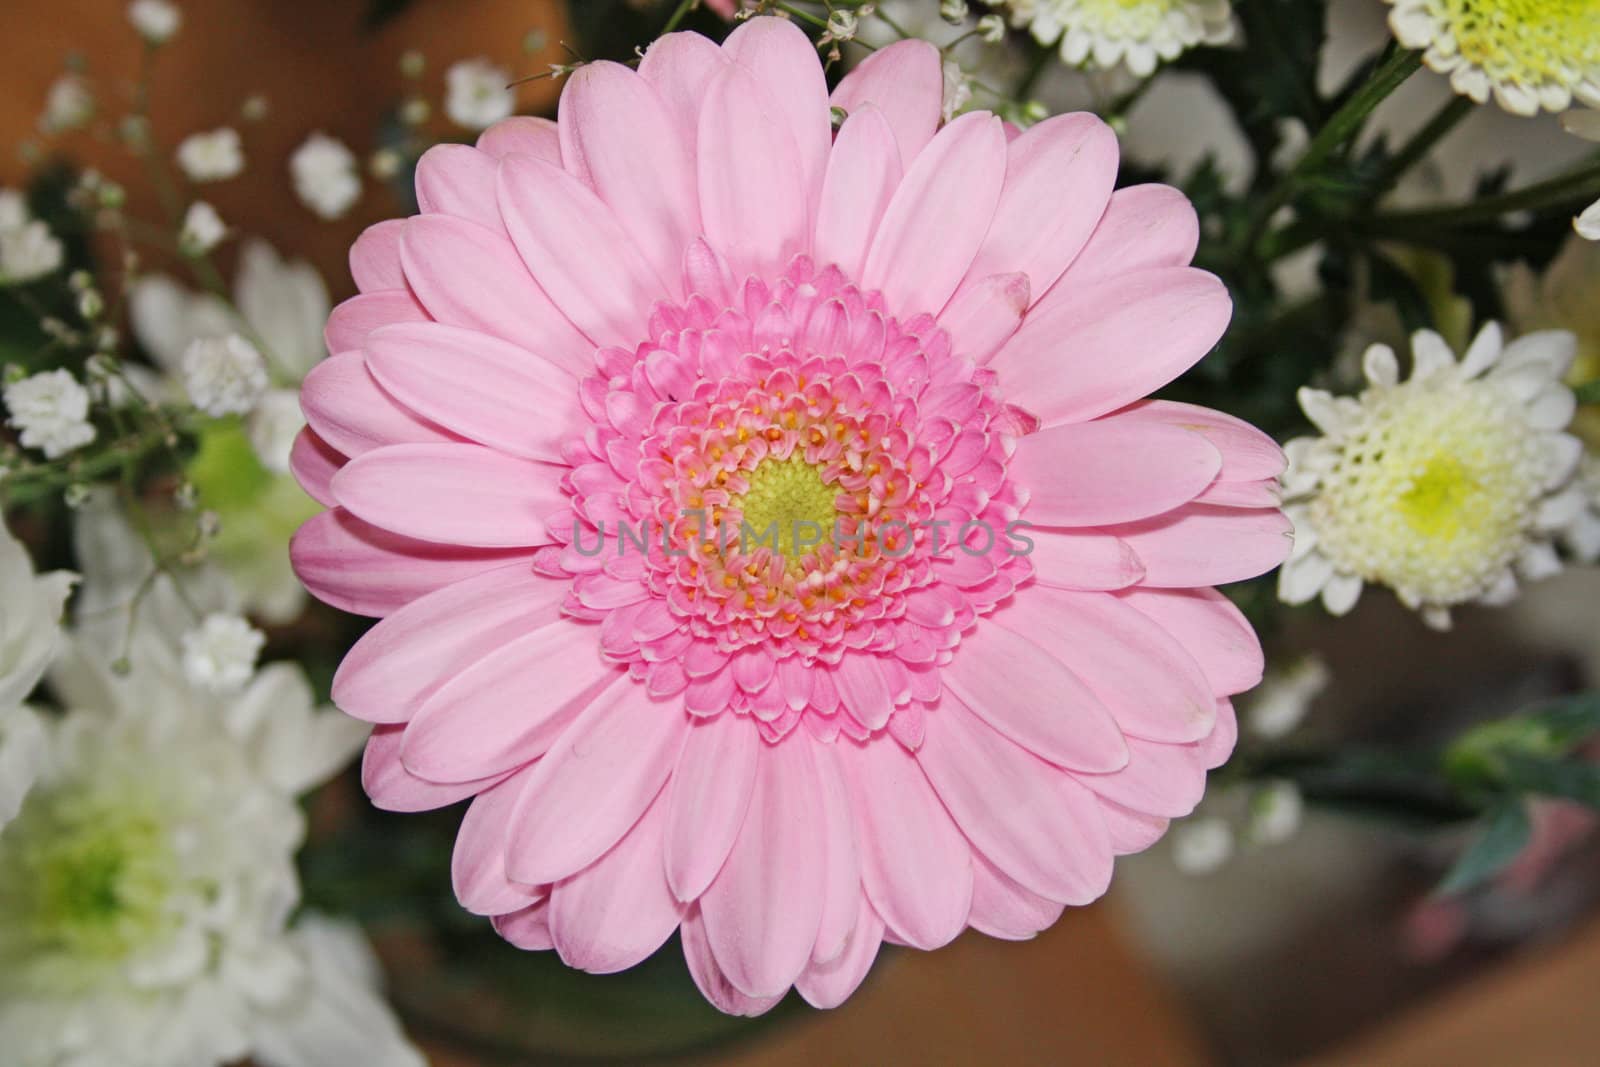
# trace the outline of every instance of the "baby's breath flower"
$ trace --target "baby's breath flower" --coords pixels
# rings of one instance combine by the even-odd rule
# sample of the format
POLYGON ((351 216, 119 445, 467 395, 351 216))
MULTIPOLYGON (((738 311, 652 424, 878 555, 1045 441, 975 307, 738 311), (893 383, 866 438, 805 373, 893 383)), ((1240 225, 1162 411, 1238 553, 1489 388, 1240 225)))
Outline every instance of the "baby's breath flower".
POLYGON ((8 425, 19 431, 20 441, 24 447, 40 449, 48 459, 55 459, 95 440, 95 427, 88 421, 90 394, 65 368, 38 373, 7 385, 3 393, 4 403, 9 412, 8 425))
POLYGON ((133 0, 128 9, 128 19, 139 34, 151 44, 159 45, 170 39, 180 28, 182 20, 181 10, 169 0, 133 0))
POLYGON ((214 417, 247 413, 255 406, 269 384, 265 360, 253 344, 236 333, 223 337, 207 337, 194 340, 184 353, 181 366, 185 388, 192 402, 203 412, 214 417))
POLYGON ((30 220, 30 214, 25 196, 19 191, 11 188, 0 188, 0 233, 18 230, 30 220))
POLYGON ((1059 44, 1063 61, 1076 67, 1092 59, 1095 65, 1105 69, 1124 61, 1132 72, 1141 77, 1152 74, 1161 60, 1173 60, 1185 50, 1200 44, 1221 44, 1233 38, 1233 24, 1229 0, 1006 0, 1015 24, 1028 27, 1040 44, 1059 44))
POLYGON ((511 115, 514 109, 514 98, 508 86, 511 78, 508 72, 483 57, 456 62, 448 70, 446 76, 447 88, 446 113, 453 122, 467 129, 481 130, 511 115))
POLYGON ((345 214, 360 197, 361 189, 358 162, 353 152, 342 142, 321 132, 315 132, 292 154, 290 168, 296 194, 311 210, 324 219, 335 219, 345 214))
POLYGON ((258 122, 266 118, 270 109, 269 101, 264 95, 258 93, 252 95, 245 99, 240 109, 242 118, 250 122, 258 122))
POLYGON ((240 615, 226 613, 212 613, 206 617, 198 628, 181 635, 181 661, 186 678, 199 688, 215 693, 232 693, 242 689, 254 673, 257 660, 265 644, 266 636, 240 615))
POLYGON ((941 0, 940 7, 940 15, 944 20, 953 24, 959 24, 968 17, 970 10, 966 0, 941 0))
POLYGON ((240 135, 230 127, 223 127, 212 131, 192 134, 179 143, 176 157, 178 165, 191 180, 197 182, 210 182, 224 180, 237 176, 245 166, 240 135))
POLYGON ((1561 382, 1576 352, 1572 333, 1544 330, 1504 346, 1500 328, 1492 323, 1482 331, 1458 363, 1444 339, 1427 330, 1413 335, 1413 373, 1402 383, 1394 351, 1380 344, 1368 349, 1363 362, 1369 387, 1357 397, 1336 397, 1320 390, 1301 389, 1300 404, 1322 435, 1288 442, 1289 468, 1283 476, 1287 512, 1296 526, 1295 548, 1280 572, 1279 595, 1288 603, 1304 603, 1320 595, 1326 610, 1341 615, 1353 608, 1365 582, 1388 585, 1432 627, 1448 628, 1452 606, 1471 601, 1501 605, 1516 595, 1518 574, 1530 581, 1560 570, 1552 540, 1583 510, 1583 495, 1572 479, 1582 451, 1579 440, 1564 432, 1575 413, 1574 396, 1561 382))
POLYGON ((943 64, 943 101, 942 108, 944 120, 948 122, 971 101, 973 93, 970 79, 960 65, 954 59, 946 59, 943 64))
POLYGON ((1600 106, 1600 7, 1591 0, 1388 0, 1393 6, 1389 21, 1395 37, 1408 48, 1425 49, 1424 61, 1437 72, 1449 75, 1454 90, 1482 104, 1492 95, 1504 109, 1520 115, 1534 115, 1541 109, 1564 111, 1575 97, 1593 106, 1600 106))
POLYGON ((988 43, 994 44, 1003 41, 1005 34, 1005 23, 1003 17, 997 14, 990 14, 982 17, 978 20, 977 29, 981 39, 988 43))
POLYGON ((1294 836, 1303 821, 1304 799, 1299 787, 1290 781, 1276 780, 1265 784, 1250 798, 1249 809, 1248 838, 1258 845, 1275 845, 1283 843, 1294 836))
POLYGON ((1221 868, 1234 853, 1234 837, 1232 829, 1226 820, 1218 816, 1202 816, 1189 819, 1174 827, 1171 832, 1173 862, 1182 873, 1193 875, 1209 874, 1221 868))
POLYGON ((403 161, 399 152, 392 148, 381 148, 372 153, 368 160, 368 170, 374 178, 380 181, 387 181, 395 177, 400 171, 403 161))
POLYGON ((74 73, 68 73, 57 79, 47 93, 45 108, 40 120, 40 128, 47 133, 60 133, 83 126, 92 118, 95 110, 95 100, 84 78, 74 73))
POLYGON ((180 231, 179 242, 183 251, 190 255, 202 255, 216 247, 226 235, 227 229, 217 212, 210 204, 204 201, 197 201, 188 208, 180 231))
POLYGON ((1323 658, 1310 655, 1286 668, 1270 671, 1249 699, 1246 719, 1251 734, 1264 739, 1277 739, 1292 733, 1304 720, 1313 702, 1325 690, 1331 679, 1331 672, 1323 658))

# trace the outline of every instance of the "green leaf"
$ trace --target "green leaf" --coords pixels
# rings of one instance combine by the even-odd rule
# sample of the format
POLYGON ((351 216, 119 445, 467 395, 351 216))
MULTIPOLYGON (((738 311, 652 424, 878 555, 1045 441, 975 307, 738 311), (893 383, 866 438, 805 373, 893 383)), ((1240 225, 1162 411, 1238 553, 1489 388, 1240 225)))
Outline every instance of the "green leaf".
POLYGON ((1508 866, 1521 851, 1531 837, 1531 825, 1521 800, 1508 799, 1490 811, 1486 818, 1483 832, 1468 848, 1436 887, 1435 892, 1446 895, 1458 894, 1476 887, 1508 866))
POLYGON ((1549 760, 1512 753, 1501 756, 1502 780, 1508 789, 1521 793, 1530 793, 1571 800, 1600 810, 1600 764, 1575 760, 1549 760))

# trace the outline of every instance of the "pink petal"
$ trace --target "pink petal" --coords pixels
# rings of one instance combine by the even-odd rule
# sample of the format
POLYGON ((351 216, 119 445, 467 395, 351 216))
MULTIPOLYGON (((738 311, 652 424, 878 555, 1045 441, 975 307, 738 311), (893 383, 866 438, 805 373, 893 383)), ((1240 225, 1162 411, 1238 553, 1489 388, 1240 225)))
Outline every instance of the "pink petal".
POLYGON ((310 427, 330 448, 352 457, 383 446, 404 443, 456 441, 455 435, 409 410, 384 391, 371 376, 360 352, 343 352, 316 364, 307 376, 301 390, 301 406, 310 427))
POLYGON ((819 777, 821 809, 815 816, 823 826, 826 845, 825 873, 822 908, 816 942, 812 952, 813 964, 834 961, 846 948, 852 930, 856 928, 864 898, 861 890, 859 861, 850 809, 850 799, 835 745, 811 739, 819 777))
POLYGON ((1131 546, 1147 570, 1141 585, 1164 588, 1216 585, 1255 577, 1282 563, 1292 546, 1292 524, 1278 510, 1244 510, 1191 503, 1168 514, 1138 522, 1105 528, 1131 546))
POLYGON ((611 209, 576 178, 550 163, 513 155, 502 161, 498 188, 500 206, 516 249, 527 269, 564 315, 598 346, 615 345, 631 349, 647 336, 649 312, 655 301, 669 295, 669 289, 646 262, 611 209))
POLYGON ((686 143, 673 123, 670 109, 648 81, 620 63, 602 61, 582 65, 571 75, 560 99, 560 136, 567 171, 584 175, 659 278, 675 282, 680 276, 684 250, 700 231, 692 141, 686 143))
POLYGON ((808 194, 797 148, 782 111, 753 73, 742 66, 730 65, 708 87, 697 136, 699 193, 706 238, 727 260, 736 277, 777 272, 796 254, 809 251, 808 194))
POLYGON ((921 40, 906 40, 884 47, 862 59, 841 81, 831 96, 831 104, 852 114, 868 105, 874 105, 884 113, 894 134, 901 156, 903 170, 909 170, 917 157, 934 136, 941 120, 943 99, 943 67, 941 54, 932 44, 921 40))
POLYGON ((1162 744, 1129 738, 1130 760, 1125 769, 1109 774, 1075 774, 1078 780, 1103 797, 1138 812, 1166 818, 1184 817, 1192 812, 1204 793, 1206 771, 1192 746, 1162 744))
POLYGON ((347 458, 325 443, 309 426, 302 429, 296 436, 290 452, 289 467, 290 473, 309 496, 326 507, 334 506, 330 480, 347 458))
POLYGON ((1216 707, 1216 724, 1212 734, 1188 747, 1192 749, 1201 766, 1208 770, 1222 766, 1232 754, 1238 735, 1238 726, 1236 714, 1231 702, 1225 699, 1218 699, 1216 707))
POLYGON ((471 146, 456 144, 438 144, 425 151, 417 163, 415 181, 418 205, 423 212, 451 215, 471 221, 495 231, 504 231, 495 197, 495 185, 498 163, 496 157, 471 146))
POLYGON ((710 1003, 726 1014, 753 1017, 766 1013, 783 999, 783 995, 756 998, 747 996, 734 987, 722 972, 711 950, 698 908, 693 908, 686 914, 681 927, 681 941, 689 971, 697 987, 710 1003))
POLYGON ((698 720, 688 733, 680 759, 672 775, 665 843, 665 869, 668 882, 679 901, 690 902, 698 898, 721 870, 748 810, 762 743, 755 725, 745 716, 726 714, 707 720, 698 720))
POLYGON ((367 293, 382 290, 398 290, 404 288, 404 278, 400 261, 400 238, 405 222, 401 219, 388 219, 370 226, 362 232, 350 249, 349 264, 351 275, 360 292, 367 293))
POLYGON ((970 921, 973 928, 989 936, 1007 940, 1022 941, 1031 939, 1058 920, 1064 909, 1063 905, 1044 898, 1024 888, 980 855, 974 855, 974 890, 970 921))
MULTIPOLYGON (((532 279, 512 243, 504 235, 468 221, 448 216, 421 216, 408 221, 402 250, 409 284, 431 316, 441 322, 494 335, 517 344, 581 375, 591 371, 594 346, 552 300, 553 296, 532 279)), ((554 168, 520 156, 514 158, 525 166, 554 168)))
POLYGON ((963 641, 952 662, 943 671, 946 685, 973 712, 1011 740, 1043 758, 1061 766, 1105 770, 1121 767, 1128 758, 1122 734, 1110 712, 1052 652, 1039 645, 1045 635, 1012 629, 992 619, 982 621, 963 641))
POLYGON ((941 947, 959 934, 966 924, 972 892, 971 850, 915 761, 899 744, 867 743, 840 753, 845 777, 851 789, 864 887, 873 907, 901 940, 920 949, 941 947))
POLYGON ((570 966, 595 974, 615 973, 638 964, 657 950, 678 927, 684 908, 668 889, 662 867, 662 841, 666 820, 667 801, 664 789, 625 836, 595 863, 553 887, 548 921, 554 945, 562 960, 570 966))
POLYGON ((1060 286, 1031 311, 1020 329, 990 362, 999 375, 1003 392, 1049 425, 1085 421, 1140 398, 1172 380, 1206 354, 1223 334, 1231 315, 1231 301, 1223 284, 1210 274, 1188 268, 1165 268, 1123 275, 1088 286, 1060 286))
POLYGON ((654 702, 639 684, 625 676, 599 695, 539 761, 511 824, 512 852, 508 870, 515 879, 536 884, 559 881, 598 859, 618 841, 658 793, 677 762, 689 721, 674 701, 654 702))
POLYGON ((1112 536, 1096 531, 1082 531, 1019 527, 1013 535, 1034 569, 1035 578, 1042 584, 1056 588, 1077 589, 1120 589, 1136 583, 1144 574, 1143 566, 1129 546, 1112 536), (1022 539, 1032 543, 1029 548, 1022 539))
POLYGON ((821 824, 814 814, 820 805, 819 782, 810 742, 793 733, 784 741, 762 747, 747 816, 725 865, 699 901, 707 937, 720 968, 734 987, 753 997, 780 995, 789 987, 810 959, 821 917, 826 845, 821 824))
POLYGON ((857 110, 843 123, 830 156, 819 203, 814 246, 816 260, 822 265, 837 264, 848 278, 859 277, 875 231, 902 177, 899 151, 888 122, 876 107, 868 105, 857 110))
MULTIPOLYGON (((402 284, 400 288, 365 292, 342 302, 333 309, 324 330, 324 342, 330 353, 347 353, 362 347, 367 336, 375 329, 400 322, 427 321, 429 316, 416 299, 402 284)), ((397 233, 395 253, 398 273, 399 246, 397 233)), ((404 220, 393 220, 402 224, 404 220)))
POLYGON ((1125 423, 1137 420, 1179 427, 1205 436, 1222 454, 1222 466, 1218 476, 1220 481, 1245 482, 1277 478, 1284 470, 1286 463, 1283 451, 1271 437, 1244 421, 1212 409, 1190 404, 1167 401, 1150 400, 1138 402, 1108 417, 1125 423))
POLYGON ((814 217, 833 139, 827 84, 816 49, 804 31, 787 19, 762 18, 748 20, 732 31, 722 45, 726 56, 755 74, 767 97, 778 106, 774 116, 786 130, 796 150, 809 215, 814 217))
POLYGON ((1119 151, 1116 136, 1102 120, 1089 113, 1072 113, 1045 119, 1008 144, 1004 187, 990 228, 968 272, 969 285, 996 273, 1023 272, 1036 299, 1043 296, 1083 248, 1106 210, 1117 172, 1119 151))
POLYGON ((406 770, 400 760, 403 726, 380 726, 374 729, 367 742, 362 762, 361 775, 364 790, 374 805, 383 810, 399 812, 417 812, 446 807, 490 788, 506 776, 502 775, 478 781, 455 783, 436 783, 419 777, 406 770))
POLYGON ((566 498, 559 486, 559 468, 513 457, 477 445, 447 443, 392 445, 364 453, 343 467, 333 480, 333 491, 342 506, 365 521, 409 537, 456 545, 487 547, 535 546, 548 543, 545 519, 566 506, 566 498))
POLYGON ((490 651, 556 617, 568 583, 538 575, 523 561, 487 570, 413 600, 374 626, 349 650, 334 676, 331 693, 335 704, 349 715, 374 723, 405 722, 412 718, 429 695, 490 651))
POLYGON ((1099 898, 1110 884, 1112 855, 1094 796, 1064 773, 1011 742, 985 724, 950 694, 929 718, 924 742, 916 758, 954 820, 979 853, 1029 889, 1058 902, 1080 904, 1099 898))
POLYGON ((987 361, 1019 328, 1030 301, 1027 275, 1022 273, 992 275, 963 285, 938 318, 939 324, 951 335, 953 353, 980 363, 987 361))
POLYGON ((529 155, 559 166, 562 162, 558 129, 556 122, 546 118, 529 116, 512 116, 493 125, 481 133, 475 146, 481 151, 498 159, 514 154, 529 155))
POLYGON ((581 433, 586 420, 579 402, 577 380, 565 369, 519 347, 480 333, 438 323, 416 323, 387 327, 374 333, 366 345, 367 368, 385 390, 421 416, 479 443, 516 456, 561 462, 564 446, 581 433))
POLYGON ((837 955, 825 962, 812 961, 796 979, 795 988, 816 1009, 830 1009, 843 1004, 862 983, 875 960, 883 938, 884 925, 860 891, 855 894, 857 907, 848 941, 837 955))
POLYGON ((831 672, 833 682, 844 708, 861 724, 871 730, 880 729, 887 723, 894 706, 893 696, 875 655, 870 653, 848 652, 831 672))
POLYGON ((655 87, 672 115, 676 133, 686 145, 693 146, 696 142, 700 109, 711 81, 728 63, 720 48, 699 33, 677 32, 659 38, 648 47, 638 67, 639 75, 655 87))
POLYGON ((1203 588, 1166 590, 1150 589, 1131 589, 1118 594, 1119 598, 1150 618, 1178 641, 1203 670, 1215 694, 1225 696, 1249 690, 1260 682, 1265 666, 1260 640, 1239 609, 1220 592, 1203 588))
POLYGON ((548 922, 549 901, 545 899, 527 908, 514 912, 494 917, 492 921, 495 931, 508 942, 518 948, 533 951, 547 950, 553 947, 548 922))
POLYGON ((1055 287, 1064 290, 1089 285, 1121 275, 1165 267, 1185 266, 1192 261, 1199 240, 1199 224, 1194 208, 1182 191, 1164 185, 1145 184, 1116 190, 1090 239, 1055 287))
POLYGON ((1116 855, 1134 854, 1146 850, 1164 835, 1170 823, 1168 819, 1130 810, 1110 801, 1102 800, 1101 813, 1107 827, 1113 851, 1116 855))
POLYGON ((529 773, 522 770, 477 795, 462 820, 453 849, 451 870, 452 884, 459 903, 468 911, 481 915, 499 915, 531 906, 547 894, 541 889, 510 882, 505 873, 507 820, 529 773))
POLYGON ((1011 603, 996 613, 995 619, 1041 642, 1110 710, 1123 734, 1173 743, 1192 741, 1208 736, 1213 726, 1215 710, 1211 685, 1199 666, 1173 637, 1151 620, 1108 592, 1073 592, 1037 587, 1020 590, 1011 603))
POLYGON ((531 569, 531 549, 480 549, 419 541, 365 523, 340 507, 318 515, 304 523, 290 541, 290 558, 297 576, 313 595, 334 608, 359 615, 384 616, 435 590, 518 560, 531 569))
POLYGON ((940 131, 909 168, 886 209, 867 256, 862 275, 863 288, 882 290, 890 311, 905 318, 918 312, 936 313, 943 308, 966 273, 990 225, 1003 183, 1005 168, 1004 136, 998 118, 976 111, 960 117, 940 131))
POLYGON ((544 754, 600 692, 615 682, 619 671, 599 656, 596 625, 559 617, 488 651, 429 695, 407 727, 402 757, 409 770, 435 781, 450 781, 480 778, 526 764, 544 754))
POLYGON ((1135 520, 1170 511, 1199 495, 1216 477, 1223 463, 1219 451, 1202 435, 1172 426, 1120 419, 1115 415, 1091 422, 1053 427, 1020 439, 1007 472, 1012 481, 1028 489, 1029 501, 1024 513, 1029 521, 1049 526, 1088 527, 1135 520))

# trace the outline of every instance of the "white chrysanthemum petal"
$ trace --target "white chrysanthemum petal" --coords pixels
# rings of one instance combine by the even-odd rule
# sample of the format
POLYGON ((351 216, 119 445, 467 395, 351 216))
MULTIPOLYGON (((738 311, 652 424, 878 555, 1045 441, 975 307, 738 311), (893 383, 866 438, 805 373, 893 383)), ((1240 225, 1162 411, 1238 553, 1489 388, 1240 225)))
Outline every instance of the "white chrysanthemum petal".
POLYGON ((1407 606, 1423 611, 1431 626, 1448 623, 1448 606, 1479 599, 1511 578, 1509 568, 1517 562, 1526 578, 1545 576, 1557 560, 1550 542, 1573 526, 1585 511, 1582 498, 1564 493, 1581 457, 1581 443, 1564 432, 1574 412, 1572 393, 1558 382, 1572 356, 1573 337, 1558 331, 1530 335, 1505 346, 1498 326, 1485 327, 1460 363, 1437 334, 1422 331, 1413 338, 1413 372, 1408 380, 1386 385, 1386 360, 1369 356, 1369 386, 1358 398, 1334 397, 1316 390, 1301 390, 1302 404, 1326 436, 1290 442, 1291 467, 1282 478, 1295 517, 1297 541, 1314 536, 1317 552, 1297 556, 1280 574, 1280 597, 1298 603, 1319 591, 1329 612, 1349 611, 1365 581, 1389 585, 1407 606))
POLYGON ((1230 5, 1224 0, 1007 0, 1015 23, 1028 26, 1035 39, 1046 46, 1059 41, 1060 56, 1067 65, 1080 65, 1092 55, 1097 66, 1110 67, 1122 61, 1139 78, 1152 75, 1161 60, 1174 60, 1186 49, 1202 44, 1216 45, 1228 42, 1235 32, 1230 5))
POLYGON ((1370 384, 1382 387, 1391 387, 1398 383, 1399 377, 1399 365, 1395 352, 1389 345, 1375 344, 1368 348, 1363 357, 1363 368, 1365 376, 1370 384))
POLYGON ((1574 229, 1583 239, 1591 241, 1600 241, 1600 201, 1598 201, 1574 219, 1574 229))
POLYGON ((1478 598, 1480 603, 1490 606, 1504 606, 1517 598, 1519 587, 1512 569, 1506 568, 1497 575, 1484 593, 1478 598))
POLYGON ((1429 606, 1421 609, 1420 614, 1425 624, 1432 629, 1443 632, 1451 629, 1453 624, 1452 615, 1450 608, 1435 606, 1429 606))
POLYGON ((1547 542, 1535 542, 1525 547, 1517 559, 1517 571, 1524 580, 1534 581, 1553 576, 1561 571, 1562 564, 1552 545, 1547 542))

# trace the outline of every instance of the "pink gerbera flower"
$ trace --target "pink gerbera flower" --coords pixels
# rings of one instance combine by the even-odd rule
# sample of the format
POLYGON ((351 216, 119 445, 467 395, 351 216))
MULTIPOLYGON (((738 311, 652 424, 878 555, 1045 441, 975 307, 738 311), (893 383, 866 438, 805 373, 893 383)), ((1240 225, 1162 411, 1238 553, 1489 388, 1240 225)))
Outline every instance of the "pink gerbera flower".
POLYGON ((840 1004, 862 980, 883 940, 934 949, 967 928, 1024 939, 1107 889, 1114 855, 1145 849, 1194 804, 1236 737, 1229 697, 1259 680, 1260 648, 1247 623, 1211 586, 1263 573, 1290 547, 1275 495, 1280 453, 1259 431, 1210 410, 1140 399, 1199 360, 1225 330, 1231 303, 1216 278, 1188 267, 1198 234, 1191 206, 1169 187, 1114 189, 1116 138, 1096 117, 1066 114, 1019 134, 983 112, 940 126, 942 72, 936 49, 914 40, 876 52, 829 95, 815 50, 790 22, 758 17, 717 45, 690 33, 658 40, 638 67, 591 63, 570 79, 558 121, 511 118, 470 146, 435 147, 418 166, 419 217, 372 227, 351 252, 360 294, 336 309, 326 331, 332 356, 306 379, 296 473, 327 510, 297 534, 293 561, 309 589, 334 606, 383 618, 344 660, 333 693, 342 709, 376 724, 363 772, 375 804, 421 810, 473 797, 455 848, 456 894, 511 941, 599 973, 637 964, 679 929, 691 972, 708 998, 727 1012, 764 1012, 793 986, 819 1007, 840 1004))

